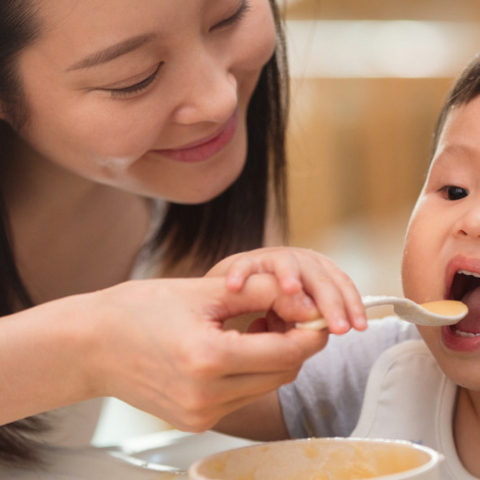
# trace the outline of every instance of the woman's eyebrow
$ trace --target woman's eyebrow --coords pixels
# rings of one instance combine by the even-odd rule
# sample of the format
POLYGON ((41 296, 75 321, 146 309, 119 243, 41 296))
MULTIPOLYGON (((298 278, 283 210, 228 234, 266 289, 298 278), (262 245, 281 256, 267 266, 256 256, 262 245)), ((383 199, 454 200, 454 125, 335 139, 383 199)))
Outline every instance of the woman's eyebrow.
POLYGON ((69 67, 67 71, 96 67, 97 66, 108 62, 133 51, 152 41, 156 38, 156 34, 152 33, 130 38, 89 55, 78 62, 69 67))

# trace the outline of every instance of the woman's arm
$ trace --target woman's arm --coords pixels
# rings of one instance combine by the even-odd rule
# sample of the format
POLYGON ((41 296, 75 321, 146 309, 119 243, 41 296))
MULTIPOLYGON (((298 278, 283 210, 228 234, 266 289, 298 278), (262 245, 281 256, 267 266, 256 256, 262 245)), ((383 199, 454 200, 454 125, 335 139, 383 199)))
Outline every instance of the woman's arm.
POLYGON ((288 432, 283 417, 277 392, 270 392, 252 403, 225 417, 214 427, 214 430, 227 434, 254 440, 267 441, 283 440, 289 438, 288 432))
MULTIPOLYGON (((140 409, 162 418, 178 428, 191 431, 202 431, 212 427, 223 417, 284 384, 292 381, 304 360, 323 347, 327 337, 326 333, 292 329, 285 333, 270 332, 252 335, 221 329, 224 320, 243 313, 275 309, 284 296, 272 275, 257 275, 248 279, 241 292, 231 292, 226 288, 224 277, 212 278, 133 281, 93 293, 64 298, 0 319, 0 379, 2 386, 0 401, 0 423, 4 424, 28 416, 90 398, 102 396, 114 396, 140 409)), ((296 317, 306 317, 300 306, 292 305, 296 317)))
POLYGON ((90 322, 85 319, 87 315, 88 296, 78 296, 44 304, 0 319, 0 380, 2 394, 0 396, 0 424, 5 424, 31 415, 91 398, 96 395, 90 382, 88 367, 92 345, 90 339, 90 322))

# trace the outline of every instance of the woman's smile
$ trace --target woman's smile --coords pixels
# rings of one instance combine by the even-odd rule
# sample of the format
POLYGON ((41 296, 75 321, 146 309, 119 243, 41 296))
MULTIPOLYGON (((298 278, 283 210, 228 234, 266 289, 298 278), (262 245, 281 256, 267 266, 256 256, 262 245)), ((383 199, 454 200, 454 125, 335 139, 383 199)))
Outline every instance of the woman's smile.
POLYGON ((19 64, 31 119, 22 132, 23 139, 42 157, 81 177, 119 188, 135 194, 183 204, 204 203, 216 197, 232 185, 242 172, 247 158, 247 115, 250 101, 264 67, 272 57, 275 47, 275 26, 269 0, 205 2, 198 0, 186 2, 179 17, 177 0, 146 0, 139 3, 132 0, 122 0, 122 11, 115 10, 113 0, 98 3, 97 20, 106 26, 100 30, 91 20, 90 2, 79 2, 72 14, 62 2, 48 4, 48 33, 23 52, 19 64), (59 60, 54 64, 45 60, 53 57, 59 60), (87 49, 83 41, 91 38, 87 49))
POLYGON ((213 134, 196 141, 177 148, 170 149, 156 150, 155 152, 159 153, 169 159, 180 162, 191 163, 199 162, 207 160, 220 151, 233 140, 237 127, 237 113, 236 111, 223 126, 213 134))

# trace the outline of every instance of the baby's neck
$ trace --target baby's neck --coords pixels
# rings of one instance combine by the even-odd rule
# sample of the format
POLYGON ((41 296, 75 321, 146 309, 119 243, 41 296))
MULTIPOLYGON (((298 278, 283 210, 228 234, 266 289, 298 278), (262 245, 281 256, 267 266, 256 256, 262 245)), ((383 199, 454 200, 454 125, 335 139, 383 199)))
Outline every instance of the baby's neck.
POLYGON ((464 388, 459 388, 456 409, 454 419, 454 435, 457 453, 465 468, 473 475, 480 478, 480 457, 478 453, 480 449, 480 392, 473 392, 464 388))

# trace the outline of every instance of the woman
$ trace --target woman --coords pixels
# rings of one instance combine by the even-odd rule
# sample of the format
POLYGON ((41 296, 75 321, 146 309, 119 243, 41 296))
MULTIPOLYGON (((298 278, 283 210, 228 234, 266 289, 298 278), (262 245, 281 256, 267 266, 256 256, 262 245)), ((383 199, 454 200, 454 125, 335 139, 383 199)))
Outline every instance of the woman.
POLYGON ((63 406, 45 418, 52 429, 48 442, 75 445, 89 442, 98 414, 98 397, 115 396, 180 428, 199 432, 213 426, 221 417, 283 383, 291 381, 303 361, 325 343, 326 335, 292 330, 286 334, 242 335, 221 330, 222 321, 239 314, 273 309, 286 320, 312 318, 320 297, 329 297, 321 308, 333 331, 345 331, 351 322, 363 329, 363 310, 353 285, 329 261, 310 251, 282 253, 261 250, 222 261, 204 278, 185 278, 202 275, 223 257, 265 245, 285 218, 284 141, 286 102, 283 47, 274 0, 142 0, 6 0, 0 4, 0 85, 2 189, 0 371, 4 391, 0 411, 1 437, 0 454, 4 463, 35 461, 31 434, 42 429, 38 418, 21 420, 63 406), (264 271, 277 273, 281 287, 271 277, 257 276, 242 284, 247 274, 264 271), (348 312, 342 304, 345 294, 355 299, 348 312), (163 280, 127 281, 161 275, 163 280), (269 190, 275 192, 276 202, 269 202, 269 190), (229 272, 230 288, 221 278, 229 272), (83 435, 77 432, 78 423, 85 427, 83 435))

